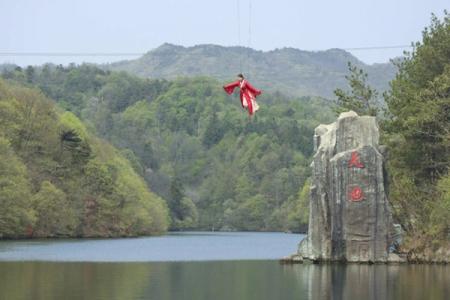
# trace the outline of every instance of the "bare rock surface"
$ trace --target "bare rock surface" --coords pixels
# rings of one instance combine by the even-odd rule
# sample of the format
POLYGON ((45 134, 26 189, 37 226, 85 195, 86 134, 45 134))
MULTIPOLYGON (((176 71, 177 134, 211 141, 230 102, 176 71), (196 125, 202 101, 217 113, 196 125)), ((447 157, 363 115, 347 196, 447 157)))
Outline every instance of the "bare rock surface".
POLYGON ((315 154, 311 166, 313 170, 312 181, 310 192, 310 214, 308 236, 300 243, 298 254, 306 260, 319 261, 376 262, 388 262, 391 239, 390 234, 393 224, 388 202, 386 196, 383 169, 383 156, 379 144, 379 129, 375 117, 367 116, 358 116, 353 110, 341 114, 335 123, 327 125, 319 125, 315 130, 314 140, 315 154))

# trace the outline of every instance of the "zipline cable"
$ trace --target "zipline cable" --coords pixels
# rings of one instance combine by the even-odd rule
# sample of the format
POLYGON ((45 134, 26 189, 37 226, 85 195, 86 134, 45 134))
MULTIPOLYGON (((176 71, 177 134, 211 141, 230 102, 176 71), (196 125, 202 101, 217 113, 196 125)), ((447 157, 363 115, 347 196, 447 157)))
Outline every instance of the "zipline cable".
MULTIPOLYGON (((238 0, 236 0, 237 14, 237 18, 238 36, 238 52, 241 45, 241 33, 240 16, 240 1, 238 0)), ((239 72, 242 72, 242 58, 240 54, 239 55, 239 72)))
POLYGON ((250 61, 251 45, 252 27, 251 29, 252 13, 251 15, 252 9, 252 5, 251 0, 249 0, 249 8, 248 27, 248 38, 247 57, 247 74, 250 78, 250 61))

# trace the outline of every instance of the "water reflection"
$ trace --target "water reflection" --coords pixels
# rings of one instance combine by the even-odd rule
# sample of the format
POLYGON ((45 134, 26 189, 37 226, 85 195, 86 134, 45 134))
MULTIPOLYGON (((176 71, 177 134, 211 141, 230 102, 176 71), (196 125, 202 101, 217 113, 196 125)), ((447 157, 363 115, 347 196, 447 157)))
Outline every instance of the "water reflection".
POLYGON ((434 265, 389 266, 383 265, 280 265, 275 261, 217 261, 215 262, 171 262, 149 263, 60 263, 38 262, 0 262, 0 299, 110 299, 193 299, 197 300, 222 299, 246 299, 250 300, 279 299, 404 299, 412 300, 419 299, 446 299, 450 293, 450 266, 434 265))
POLYGON ((440 265, 371 265, 359 264, 343 265, 331 264, 329 265, 316 265, 288 266, 285 268, 287 273, 294 272, 299 283, 305 286, 308 293, 306 299, 362 299, 366 300, 385 299, 406 299, 410 300, 419 299, 449 299, 450 295, 450 266, 440 265))
POLYGON ((27 262, 6 262, 0 264, 0 299, 37 299, 136 299, 136 293, 144 287, 151 270, 149 265, 132 264, 96 263, 49 263, 27 262))

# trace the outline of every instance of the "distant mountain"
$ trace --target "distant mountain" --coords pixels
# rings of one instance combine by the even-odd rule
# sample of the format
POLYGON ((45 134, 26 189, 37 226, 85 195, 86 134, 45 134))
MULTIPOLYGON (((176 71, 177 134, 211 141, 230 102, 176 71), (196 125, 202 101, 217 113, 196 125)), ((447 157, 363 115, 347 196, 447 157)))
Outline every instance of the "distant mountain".
POLYGON ((104 65, 105 69, 126 71, 144 77, 172 79, 178 77, 204 76, 213 77, 226 82, 234 79, 237 73, 242 72, 260 89, 273 91, 280 90, 286 94, 302 96, 307 95, 314 95, 329 98, 333 96, 333 90, 338 87, 346 89, 346 81, 344 76, 348 74, 347 63, 350 62, 365 70, 369 75, 369 83, 378 90, 383 91, 388 88, 388 83, 395 76, 396 68, 392 63, 386 63, 369 65, 365 64, 348 52, 340 49, 332 49, 324 51, 304 51, 292 48, 277 49, 265 52, 243 47, 226 47, 210 44, 186 47, 169 44, 165 44, 134 60, 130 60, 104 65))

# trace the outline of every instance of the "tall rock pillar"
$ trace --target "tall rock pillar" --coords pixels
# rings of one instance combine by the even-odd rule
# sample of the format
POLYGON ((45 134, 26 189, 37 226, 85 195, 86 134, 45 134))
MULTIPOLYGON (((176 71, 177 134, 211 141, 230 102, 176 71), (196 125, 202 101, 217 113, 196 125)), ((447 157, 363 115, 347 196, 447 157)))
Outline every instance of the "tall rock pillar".
POLYGON ((383 158, 379 146, 379 130, 375 117, 365 116, 358 116, 355 112, 351 111, 340 115, 336 122, 328 125, 319 125, 315 130, 314 140, 315 154, 311 165, 313 170, 312 181, 310 192, 310 211, 308 235, 299 245, 299 255, 304 258, 316 261, 382 262, 386 262, 388 258, 390 239, 390 230, 392 226, 392 219, 385 192, 385 183, 383 173, 383 158))

